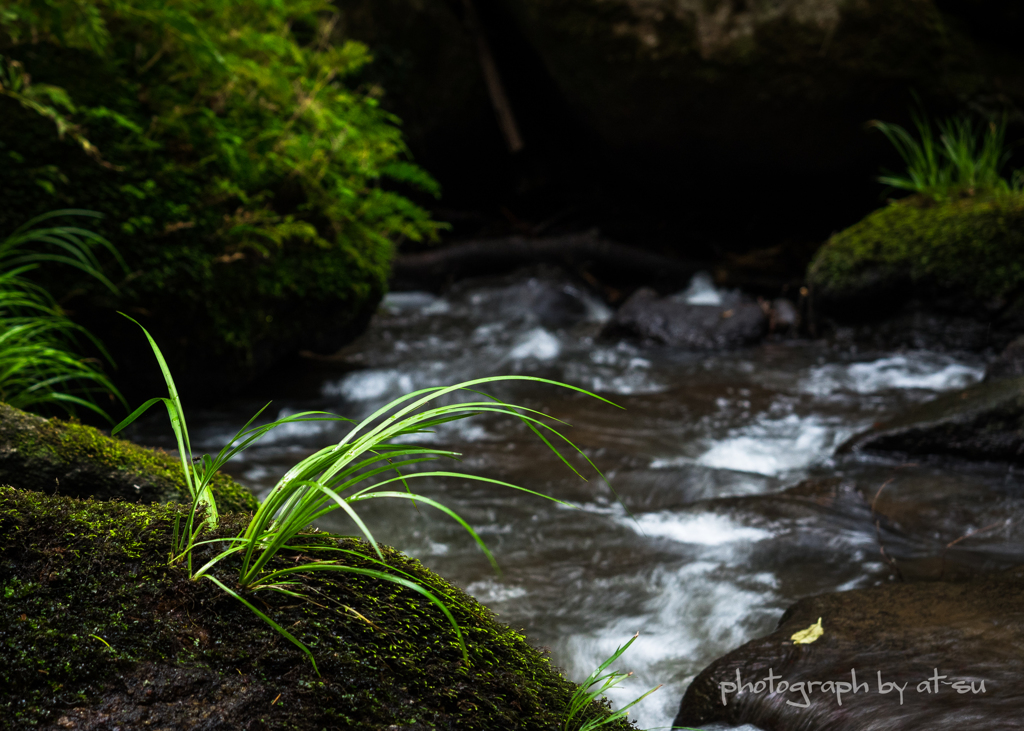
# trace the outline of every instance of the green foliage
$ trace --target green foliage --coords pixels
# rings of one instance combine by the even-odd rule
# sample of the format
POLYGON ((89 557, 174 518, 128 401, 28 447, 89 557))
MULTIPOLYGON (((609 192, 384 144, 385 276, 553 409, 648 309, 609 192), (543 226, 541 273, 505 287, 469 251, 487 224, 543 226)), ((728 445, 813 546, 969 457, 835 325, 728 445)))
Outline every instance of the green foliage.
POLYGON ((97 362, 77 354, 84 339, 104 353, 102 346, 88 331, 69 320, 48 291, 28 280, 25 276, 43 264, 61 264, 72 267, 114 289, 108 279, 101 273, 94 249, 105 249, 117 256, 109 242, 89 230, 69 225, 39 226, 54 219, 73 216, 98 217, 92 212, 76 210, 58 210, 31 220, 0 242, 0 399, 17 408, 37 410, 55 406, 73 414, 75 406, 85 407, 110 420, 97 401, 121 396, 97 362))
POLYGON ((335 13, 324 0, 257 0, 243 4, 226 0, 54 0, 45 3, 15 0, 0 13, 0 194, 10 203, 0 219, 51 209, 56 201, 106 212, 108 224, 101 232, 122 250, 134 273, 122 284, 121 306, 153 310, 161 332, 218 347, 244 365, 261 342, 294 338, 295 330, 344 328, 384 290, 393 243, 405 239, 432 239, 439 227, 396 187, 437 195, 437 183, 410 162, 396 119, 379 107, 374 90, 358 90, 347 83, 371 57, 358 42, 333 43, 335 13))
POLYGON ((871 289, 900 287, 906 284, 936 286, 943 290, 960 292, 979 302, 989 302, 1008 297, 1024 288, 1024 193, 1012 192, 986 198, 978 196, 937 202, 919 195, 900 200, 870 214, 861 221, 831 237, 819 251, 809 268, 808 279, 816 291, 829 297, 843 299, 871 289))
POLYGON ((1009 180, 1002 177, 1001 172, 1010 158, 1010 153, 1005 144, 1005 120, 979 126, 966 117, 955 117, 938 122, 938 139, 935 134, 931 123, 925 114, 913 114, 913 120, 918 134, 917 138, 900 125, 874 120, 870 126, 880 130, 893 145, 907 165, 905 174, 888 173, 880 177, 879 181, 895 188, 927 195, 937 200, 960 195, 972 195, 1024 189, 1024 171, 1015 171, 1009 180))
POLYGON ((573 693, 562 731, 590 731, 611 724, 627 715, 629 709, 640 702, 662 686, 657 686, 611 714, 586 718, 587 712, 594 709, 594 702, 608 691, 632 675, 632 673, 623 673, 613 670, 605 672, 630 646, 639 637, 638 632, 601 664, 573 693))
MULTIPOLYGON (((352 505, 369 499, 407 499, 439 509, 460 524, 471 535, 497 570, 497 563, 478 534, 462 518, 443 504, 408 490, 408 479, 428 477, 460 478, 504 486, 568 505, 557 499, 495 479, 441 471, 403 473, 401 468, 442 458, 459 458, 458 453, 402 444, 401 439, 429 432, 432 427, 484 413, 498 413, 519 419, 578 476, 578 472, 548 437, 563 441, 604 478, 583 451, 546 422, 543 412, 507 404, 475 389, 480 385, 499 381, 522 380, 540 382, 574 390, 610 404, 612 403, 583 389, 545 379, 523 376, 505 376, 476 379, 451 386, 422 389, 394 400, 355 425, 338 444, 326 447, 299 462, 280 479, 242 533, 198 570, 192 570, 193 553, 198 546, 223 540, 197 540, 204 531, 216 529, 220 522, 215 497, 208 483, 219 467, 273 429, 287 422, 317 420, 345 420, 323 412, 304 412, 257 427, 250 426, 263 411, 258 412, 215 457, 193 457, 184 414, 173 379, 159 346, 143 328, 167 385, 169 397, 149 399, 113 429, 114 435, 159 402, 166 407, 176 439, 185 480, 192 497, 192 507, 183 529, 176 523, 170 561, 186 560, 191 578, 207 578, 246 606, 306 654, 319 674, 312 651, 289 631, 249 602, 242 594, 266 590, 304 599, 294 575, 315 572, 354 573, 398 584, 419 593, 436 605, 452 625, 466 663, 471 662, 461 629, 446 604, 408 574, 397 576, 371 533, 352 505), (342 558, 311 558, 276 570, 268 567, 282 550, 293 548, 314 521, 340 508, 349 516, 376 553, 380 568, 353 567, 342 558), (241 556, 236 591, 209 572, 222 561, 241 556), (439 398, 465 391, 486 400, 435 405, 439 398), (379 489, 394 482, 401 482, 406 492, 379 489), (375 479, 393 471, 394 477, 375 479)), ((309 554, 321 550, 352 554, 348 549, 306 547, 309 554)))

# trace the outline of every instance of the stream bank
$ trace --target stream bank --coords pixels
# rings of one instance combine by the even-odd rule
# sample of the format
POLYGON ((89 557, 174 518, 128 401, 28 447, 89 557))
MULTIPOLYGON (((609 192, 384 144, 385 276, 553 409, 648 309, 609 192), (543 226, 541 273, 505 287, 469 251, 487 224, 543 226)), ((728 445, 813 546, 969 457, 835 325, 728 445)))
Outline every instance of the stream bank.
MULTIPOLYGON (((551 648, 553 662, 579 682, 637 630, 642 634, 619 663, 637 678, 609 696, 619 705, 662 682, 666 686, 636 708, 642 729, 670 725, 686 687, 708 665, 747 641, 771 633, 786 609, 805 597, 893 582, 893 558, 906 579, 953 580, 974 572, 1000 571, 1021 563, 1018 528, 1005 524, 946 545, 1017 512, 1024 489, 1021 474, 1006 465, 906 460, 896 455, 835 455, 838 445, 895 413, 983 381, 987 359, 968 352, 873 349, 842 341, 804 340, 773 334, 758 345, 703 352, 606 333, 615 314, 583 281, 548 269, 457 281, 438 293, 411 291, 389 293, 363 337, 331 357, 307 357, 245 397, 216 408, 189 411, 195 449, 213 450, 271 396, 275 415, 320 408, 358 419, 409 390, 506 372, 551 378, 587 388, 625 407, 623 411, 541 385, 508 384, 493 391, 502 400, 542 410, 573 425, 567 434, 601 467, 623 503, 600 481, 583 482, 555 460, 527 429, 494 419, 440 426, 426 441, 464 454, 462 463, 442 466, 519 484, 574 503, 576 510, 460 479, 420 478, 414 488, 447 504, 475 527, 494 553, 504 573, 497 577, 462 528, 426 510, 370 506, 364 517, 378 539, 402 548, 491 608, 538 645, 551 648)), ((305 424, 272 435, 226 469, 260 495, 294 462, 344 436, 341 426, 305 424)), ((689 305, 727 301, 730 292, 701 282, 676 293, 675 300, 689 305)), ((162 419, 133 430, 131 439, 170 447, 162 419)), ((351 533, 353 526, 341 519, 324 527, 351 533)))

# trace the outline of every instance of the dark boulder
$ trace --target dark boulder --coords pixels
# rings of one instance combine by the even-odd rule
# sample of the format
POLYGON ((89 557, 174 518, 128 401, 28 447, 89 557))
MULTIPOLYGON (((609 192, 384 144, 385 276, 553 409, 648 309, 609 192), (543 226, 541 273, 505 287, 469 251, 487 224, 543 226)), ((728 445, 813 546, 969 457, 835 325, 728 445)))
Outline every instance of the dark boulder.
POLYGON ((753 724, 767 731, 888 731, 898 729, 960 730, 966 728, 994 731, 1017 729, 1024 714, 1024 696, 1018 690, 1024 672, 1024 577, 1018 572, 966 583, 889 584, 868 589, 828 594, 799 601, 786 612, 774 633, 750 642, 713 663, 696 678, 686 692, 674 725, 690 727, 716 722, 753 724), (795 645, 790 636, 816 623, 820 617, 824 634, 811 644, 795 645), (763 681, 771 673, 774 692, 763 681), (805 683, 806 697, 793 684, 805 683), (851 670, 856 673, 857 693, 853 689, 851 670), (897 683, 902 693, 886 683, 897 683))
POLYGON ((758 342, 766 332, 768 320, 765 310, 753 299, 737 293, 727 293, 721 296, 719 304, 693 304, 678 296, 659 298, 654 290, 643 287, 626 300, 604 332, 610 336, 624 336, 694 350, 712 350, 744 346, 758 342))
POLYGON ((985 381, 996 380, 1024 376, 1024 335, 1011 342, 995 360, 991 362, 986 370, 985 381))
POLYGON ((1024 463, 1024 376, 979 384, 970 388, 942 395, 931 401, 913 408, 890 420, 876 424, 868 430, 852 438, 839 448, 839 453, 864 452, 895 453, 905 455, 951 457, 972 460, 1024 463))
MULTIPOLYGON (((878 188, 872 180, 880 164, 898 162, 880 134, 865 134, 864 121, 877 118, 907 123, 912 90, 937 114, 968 108, 999 112, 1024 106, 1024 59, 1012 30, 1021 16, 1011 0, 791 0, 772 2, 719 0, 495 0, 474 2, 525 144, 522 153, 509 157, 485 82, 476 41, 463 17, 467 0, 353 0, 340 5, 339 34, 366 41, 377 59, 366 74, 386 90, 381 104, 400 115, 417 160, 443 181, 448 209, 495 207, 493 197, 500 197, 506 214, 537 224, 569 209, 586 210, 610 232, 644 230, 667 248, 705 259, 713 250, 694 231, 711 233, 716 241, 746 252, 754 229, 763 238, 792 237, 795 225, 817 240, 878 204, 878 188), (1006 34, 1009 43, 991 39, 993 27, 1006 34), (736 200, 743 200, 743 215, 735 215, 736 200)), ((461 212, 451 219, 459 227, 470 225, 461 212)))
POLYGON ((905 349, 953 352, 983 352, 1003 347, 1012 336, 1013 331, 994 328, 984 315, 978 317, 935 309, 935 301, 914 300, 894 309, 887 315, 875 315, 852 325, 832 318, 817 318, 816 325, 818 332, 829 334, 838 346, 855 346, 881 350, 896 350, 905 349))

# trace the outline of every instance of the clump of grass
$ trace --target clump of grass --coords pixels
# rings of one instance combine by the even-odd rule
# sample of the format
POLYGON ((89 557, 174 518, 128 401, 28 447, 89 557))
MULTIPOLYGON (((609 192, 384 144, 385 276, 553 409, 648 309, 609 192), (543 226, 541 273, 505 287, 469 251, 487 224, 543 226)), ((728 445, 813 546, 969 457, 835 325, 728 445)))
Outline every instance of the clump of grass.
MULTIPOLYGON (((339 443, 324 448, 296 464, 279 480, 241 534, 230 540, 201 540, 203 533, 218 526, 219 516, 210 481, 218 468, 274 428, 289 422, 319 420, 350 421, 326 412, 304 412, 258 426, 251 426, 264 410, 259 411, 216 456, 193 456, 184 414, 171 373, 157 344, 143 327, 166 382, 169 396, 148 400, 112 430, 116 434, 157 403, 166 407, 176 439, 182 468, 193 501, 185 524, 176 526, 169 562, 184 562, 192 579, 206 578, 245 605, 306 654, 319 674, 312 652, 303 643, 247 599, 260 591, 272 591, 303 599, 301 575, 321 571, 355 573, 398 584, 421 594, 443 613, 453 628, 466 663, 472 662, 459 626, 445 603, 411 575, 389 566, 373 535, 354 507, 367 500, 386 499, 408 500, 440 510, 460 524, 478 544, 496 570, 498 565, 484 542, 465 520, 441 503, 410 491, 409 480, 427 477, 448 477, 478 481, 514 489, 569 506, 553 497, 495 479, 446 471, 406 472, 402 469, 441 458, 459 459, 458 453, 405 443, 407 437, 425 433, 442 424, 482 414, 501 414, 520 420, 549 447, 560 460, 582 478, 556 444, 582 457, 599 476, 604 477, 585 453, 549 422, 563 423, 536 410, 508 404, 477 389, 482 385, 502 381, 533 381, 570 389, 613 405, 608 400, 580 388, 545 379, 525 376, 504 376, 476 379, 450 386, 421 389, 390 402, 352 427, 339 443), (345 559, 352 549, 304 544, 294 566, 272 569, 271 562, 282 550, 300 549, 301 537, 311 534, 311 523, 338 509, 349 516, 376 555, 356 554, 362 563, 368 559, 379 568, 346 565, 345 559), (240 558, 237 577, 231 586, 210 572, 230 556, 240 558), (199 568, 192 567, 194 548, 211 543, 228 546, 199 568), (443 403, 444 396, 470 393, 475 400, 443 403), (399 482, 405 491, 381 489, 399 482)), ((318 532, 319 537, 346 538, 318 532)))
POLYGON ((69 319, 48 291, 30 281, 26 275, 44 264, 60 264, 76 268, 116 292, 116 288, 102 272, 95 250, 103 248, 119 259, 116 249, 102 237, 84 228, 68 225, 42 225, 56 218, 73 216, 99 218, 101 214, 75 209, 55 211, 33 218, 0 242, 0 399, 20 409, 43 410, 57 407, 72 415, 76 406, 86 408, 111 421, 98 401, 122 399, 119 392, 103 371, 98 360, 78 355, 83 342, 88 342, 109 361, 109 357, 100 342, 86 330, 69 319))
POLYGON ((1015 170, 1007 179, 1002 173, 1012 155, 1005 142, 1006 124, 1004 120, 979 124, 964 116, 950 118, 937 122, 938 136, 926 115, 915 112, 912 116, 917 132, 916 137, 901 125, 875 120, 869 125, 881 131, 894 146, 906 165, 904 174, 888 172, 878 178, 879 182, 898 189, 926 195, 939 200, 953 197, 1024 190, 1024 170, 1015 170))
POLYGON ((649 690, 621 708, 608 715, 586 719, 586 711, 592 707, 593 702, 604 696, 606 692, 632 676, 632 672, 624 673, 608 669, 630 646, 639 637, 638 632, 608 658, 581 684, 577 687, 571 698, 567 715, 563 727, 563 731, 592 731, 626 716, 630 709, 660 688, 660 685, 649 690))

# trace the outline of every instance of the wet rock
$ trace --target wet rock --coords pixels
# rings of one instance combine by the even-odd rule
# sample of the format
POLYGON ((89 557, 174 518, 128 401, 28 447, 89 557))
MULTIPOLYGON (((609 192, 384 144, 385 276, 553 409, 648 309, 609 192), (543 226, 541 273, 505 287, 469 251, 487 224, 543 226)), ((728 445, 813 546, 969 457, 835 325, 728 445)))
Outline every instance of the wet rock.
POLYGON ((993 348, 1000 350, 1024 329, 1024 302, 1019 295, 1024 281, 1024 271, 1018 266, 1024 239, 1021 234, 1024 217, 1024 195, 967 198, 937 202, 924 196, 913 196, 896 201, 833 236, 820 249, 809 267, 807 277, 816 316, 824 317, 841 327, 852 327, 857 340, 866 340, 879 347, 915 347, 981 350, 993 348))
POLYGON ((1020 336, 1010 343, 1003 351, 987 368, 985 377, 986 381, 1024 376, 1024 336, 1020 336))
POLYGON ((897 453, 907 455, 954 457, 971 460, 1024 463, 1024 376, 979 384, 970 388, 940 396, 897 417, 878 424, 851 439, 839 448, 838 453, 863 452, 897 453))
POLYGON ((889 584, 868 589, 828 594, 799 601, 786 612, 774 633, 750 642, 718 660, 698 675, 686 692, 674 725, 691 727, 716 722, 753 724, 767 731, 894 731, 898 729, 957 730, 971 728, 999 731, 1019 728, 1019 719, 1024 716, 1024 696, 1018 690, 1024 668, 1024 576, 1018 572, 966 583, 935 582, 912 584, 889 584), (816 623, 820 617, 824 634, 811 644, 796 645, 790 637, 816 623), (806 697, 793 684, 805 683, 806 697), (854 693, 852 672, 856 675, 857 689, 854 693), (735 689, 738 677, 744 688, 735 689), (887 682, 903 688, 902 694, 887 682))
POLYGON ((632 337, 645 341, 696 350, 711 350, 743 346, 758 342, 766 332, 768 318, 763 308, 755 300, 737 293, 727 293, 721 296, 719 304, 693 304, 678 296, 659 298, 654 290, 643 288, 633 294, 618 311, 605 331, 607 335, 632 337))
POLYGON ((934 302, 916 300, 893 308, 894 314, 878 319, 874 317, 851 325, 849 320, 829 319, 823 324, 832 326, 826 329, 840 346, 859 346, 881 350, 913 349, 917 350, 982 352, 1003 347, 1013 336, 1013 330, 997 328, 983 316, 973 316, 947 311, 936 311, 934 302))
POLYGON ((771 333, 792 334, 798 331, 801 320, 799 310, 790 300, 783 298, 778 298, 772 301, 769 313, 769 329, 771 333))
MULTIPOLYGON (((0 403, 0 484, 11 485, 20 489, 107 500, 117 498, 131 502, 190 502, 189 492, 183 480, 180 460, 162 451, 142 447, 121 439, 108 437, 97 429, 71 421, 43 418, 0 403)), ((218 474, 211 484, 221 512, 254 511, 259 505, 249 491, 224 474, 218 474)))
POLYGON ((509 323, 522 322, 540 325, 545 328, 554 329, 569 327, 587 318, 589 313, 584 291, 554 268, 539 266, 532 269, 529 278, 514 276, 496 279, 495 283, 500 285, 488 291, 470 291, 469 287, 456 285, 451 291, 452 299, 461 299, 471 308, 484 310, 509 323))
MULTIPOLYGON (((892 578, 914 581, 963 580, 985 573, 990 574, 1024 564, 1024 499, 1014 487, 1001 491, 988 484, 971 484, 928 471, 923 474, 902 473, 881 483, 837 478, 811 478, 778 493, 720 498, 697 503, 705 509, 770 533, 772 537, 761 542, 754 564, 773 571, 785 582, 795 578, 801 587, 815 586, 812 577, 818 570, 832 578, 854 565, 851 575, 871 576, 870 582, 892 578)), ((798 596, 816 591, 805 588, 798 596)))

